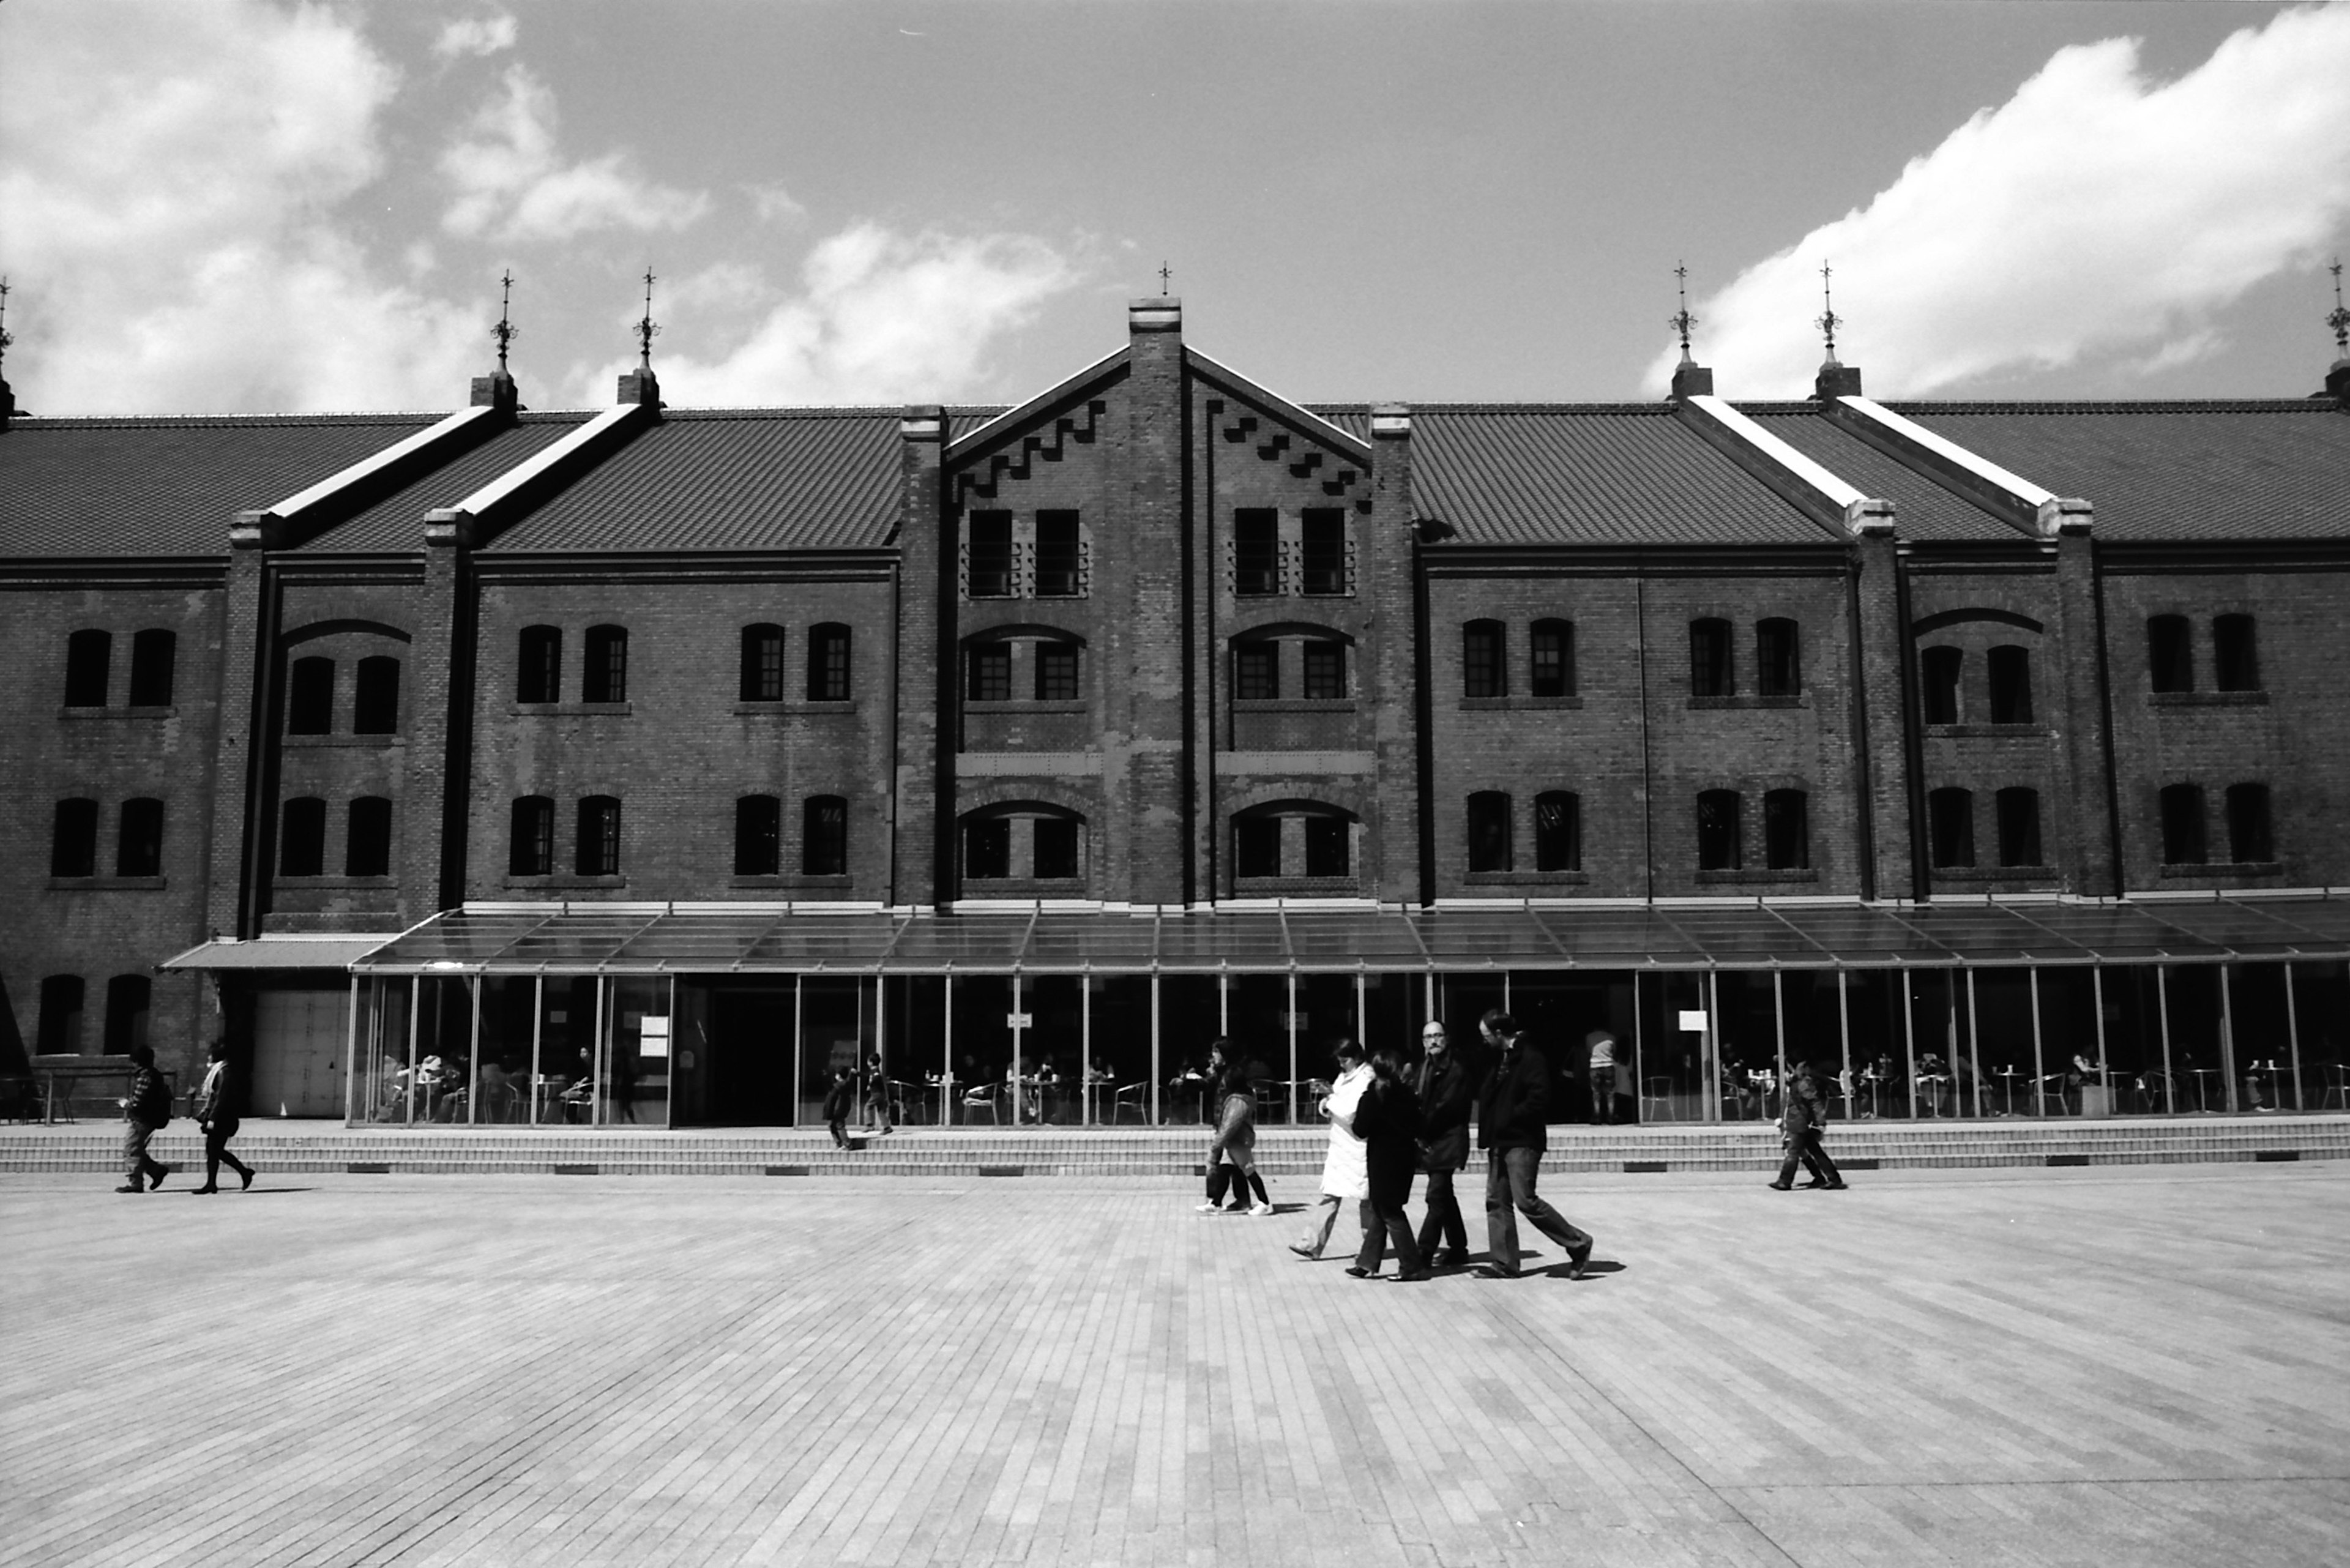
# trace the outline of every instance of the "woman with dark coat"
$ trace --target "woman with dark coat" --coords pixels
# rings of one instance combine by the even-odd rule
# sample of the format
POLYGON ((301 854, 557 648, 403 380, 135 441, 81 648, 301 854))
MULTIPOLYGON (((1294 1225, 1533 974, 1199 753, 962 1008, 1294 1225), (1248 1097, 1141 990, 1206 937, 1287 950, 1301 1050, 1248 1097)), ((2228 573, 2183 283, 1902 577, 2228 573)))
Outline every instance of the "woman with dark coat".
POLYGON ((1356 1113, 1355 1130, 1366 1141, 1369 1201, 1374 1223, 1366 1226, 1361 1250, 1348 1274, 1358 1279, 1375 1276, 1383 1262, 1386 1245, 1391 1239, 1399 1263, 1398 1283, 1426 1280, 1431 1276, 1416 1243, 1406 1212, 1419 1156, 1419 1111, 1418 1098, 1407 1077, 1400 1055, 1391 1048, 1383 1048, 1372 1057, 1372 1079, 1356 1113))
POLYGON ((210 1065, 194 1098, 193 1114, 205 1134, 206 1176, 204 1185, 193 1190, 200 1194, 216 1193, 218 1169, 224 1162, 239 1174, 241 1189, 250 1189, 255 1172, 226 1149, 227 1143, 238 1132, 237 1089, 225 1040, 214 1040, 210 1048, 210 1065))

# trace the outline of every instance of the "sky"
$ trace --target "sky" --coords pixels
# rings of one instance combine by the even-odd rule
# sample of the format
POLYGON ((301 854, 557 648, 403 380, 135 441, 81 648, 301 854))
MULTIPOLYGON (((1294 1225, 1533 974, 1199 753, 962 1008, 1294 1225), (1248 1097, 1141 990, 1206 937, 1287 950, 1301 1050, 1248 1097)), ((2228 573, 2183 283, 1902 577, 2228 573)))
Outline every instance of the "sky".
POLYGON ((1126 300, 1167 287, 1183 299, 1190 343, 1302 401, 1646 400, 1661 395, 1674 358, 1675 266, 1686 265, 1697 355, 1732 399, 1803 396, 1820 359, 1821 266, 1832 266, 1839 353, 1875 395, 1995 399, 2308 395, 2332 358, 2330 259, 2350 248, 2350 4, 2263 5, 2247 0, 1160 0, 919 3, 806 0, 6 0, 0 4, 0 273, 8 275, 6 376, 21 406, 44 415, 447 409, 494 363, 501 272, 514 273, 514 369, 533 408, 601 406, 631 362, 648 267, 662 394, 673 405, 1018 401, 1121 346, 1126 300))

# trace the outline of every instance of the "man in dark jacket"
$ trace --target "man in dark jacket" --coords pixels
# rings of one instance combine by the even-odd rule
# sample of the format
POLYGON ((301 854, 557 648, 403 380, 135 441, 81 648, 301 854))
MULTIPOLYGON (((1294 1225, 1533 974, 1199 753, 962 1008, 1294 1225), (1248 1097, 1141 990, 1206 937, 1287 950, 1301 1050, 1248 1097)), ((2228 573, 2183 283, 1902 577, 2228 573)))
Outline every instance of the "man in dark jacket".
POLYGON ((130 1094, 119 1102, 125 1115, 125 1131, 122 1150, 126 1183, 116 1191, 138 1192, 158 1189, 172 1168, 151 1158, 147 1148, 152 1134, 169 1121, 172 1092, 155 1067, 152 1049, 142 1043, 130 1048, 134 1072, 130 1094))
POLYGON ((1450 1049, 1449 1036, 1443 1023, 1431 1020, 1422 1030, 1423 1058, 1415 1083, 1420 1111, 1420 1157, 1427 1178, 1425 1191, 1426 1212, 1416 1241, 1419 1250, 1433 1266, 1459 1266, 1469 1260, 1464 1221, 1454 1189, 1454 1176, 1467 1164, 1471 1090, 1467 1070, 1450 1049), (1435 1248, 1440 1235, 1446 1250, 1440 1253, 1435 1248))
POLYGON ((1785 1143, 1782 1166, 1776 1179, 1769 1185, 1779 1190, 1789 1190, 1799 1160, 1811 1173, 1805 1187, 1844 1190, 1846 1184, 1822 1146, 1821 1138, 1827 1104, 1808 1061, 1791 1064, 1781 1123, 1785 1143))
POLYGON ((1566 1251, 1569 1279, 1581 1278, 1594 1246, 1593 1237, 1574 1226, 1535 1193, 1540 1159, 1546 1147, 1546 1116, 1549 1096, 1549 1065, 1543 1055, 1525 1044, 1514 1018, 1497 1008, 1483 1014, 1480 1032, 1495 1055, 1478 1097, 1480 1147, 1488 1152, 1487 1209, 1490 1262, 1479 1277, 1514 1278, 1521 1272, 1515 1219, 1517 1213, 1566 1251))

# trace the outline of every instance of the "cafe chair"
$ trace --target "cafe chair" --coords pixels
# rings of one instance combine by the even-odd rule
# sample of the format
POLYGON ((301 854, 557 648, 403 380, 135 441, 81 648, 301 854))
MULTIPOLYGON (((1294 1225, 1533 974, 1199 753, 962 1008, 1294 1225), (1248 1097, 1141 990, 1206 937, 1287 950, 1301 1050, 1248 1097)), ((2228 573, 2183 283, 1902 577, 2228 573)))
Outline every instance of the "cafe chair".
POLYGON ((1652 1121, 1668 1121, 1672 1119, 1670 1113, 1672 1081, 1669 1075, 1646 1078, 1639 1102, 1639 1119, 1644 1125, 1652 1121))
POLYGON ((1000 1124, 1001 1118, 998 1096, 999 1085, 989 1082, 971 1085, 962 1096, 964 1126, 975 1122, 978 1112, 984 1111, 990 1124, 1000 1124))
POLYGON ((2340 1063, 2318 1064, 2323 1087, 2317 1110, 2330 1108, 2350 1109, 2350 1070, 2340 1063))

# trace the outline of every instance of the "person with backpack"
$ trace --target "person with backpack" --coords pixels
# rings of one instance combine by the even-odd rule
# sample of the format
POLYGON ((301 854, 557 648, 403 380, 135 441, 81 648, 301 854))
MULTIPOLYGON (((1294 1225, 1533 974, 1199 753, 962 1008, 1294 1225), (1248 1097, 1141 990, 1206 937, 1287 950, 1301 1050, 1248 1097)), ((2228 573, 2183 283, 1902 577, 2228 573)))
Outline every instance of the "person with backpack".
POLYGON ((225 1039, 215 1039, 209 1048, 210 1065, 193 1100, 192 1113, 205 1135, 206 1176, 204 1185, 193 1190, 200 1195, 216 1193, 219 1165, 224 1162, 241 1178, 241 1190, 250 1189, 256 1173, 226 1148, 241 1124, 236 1108, 236 1082, 228 1059, 228 1047, 225 1039))
POLYGON ((139 1043, 129 1052, 135 1067, 130 1094, 118 1102, 126 1116, 122 1154, 126 1183, 114 1190, 129 1193, 157 1189, 174 1168, 151 1158, 147 1151, 151 1137, 170 1122, 172 1091, 155 1066, 152 1048, 139 1043))

